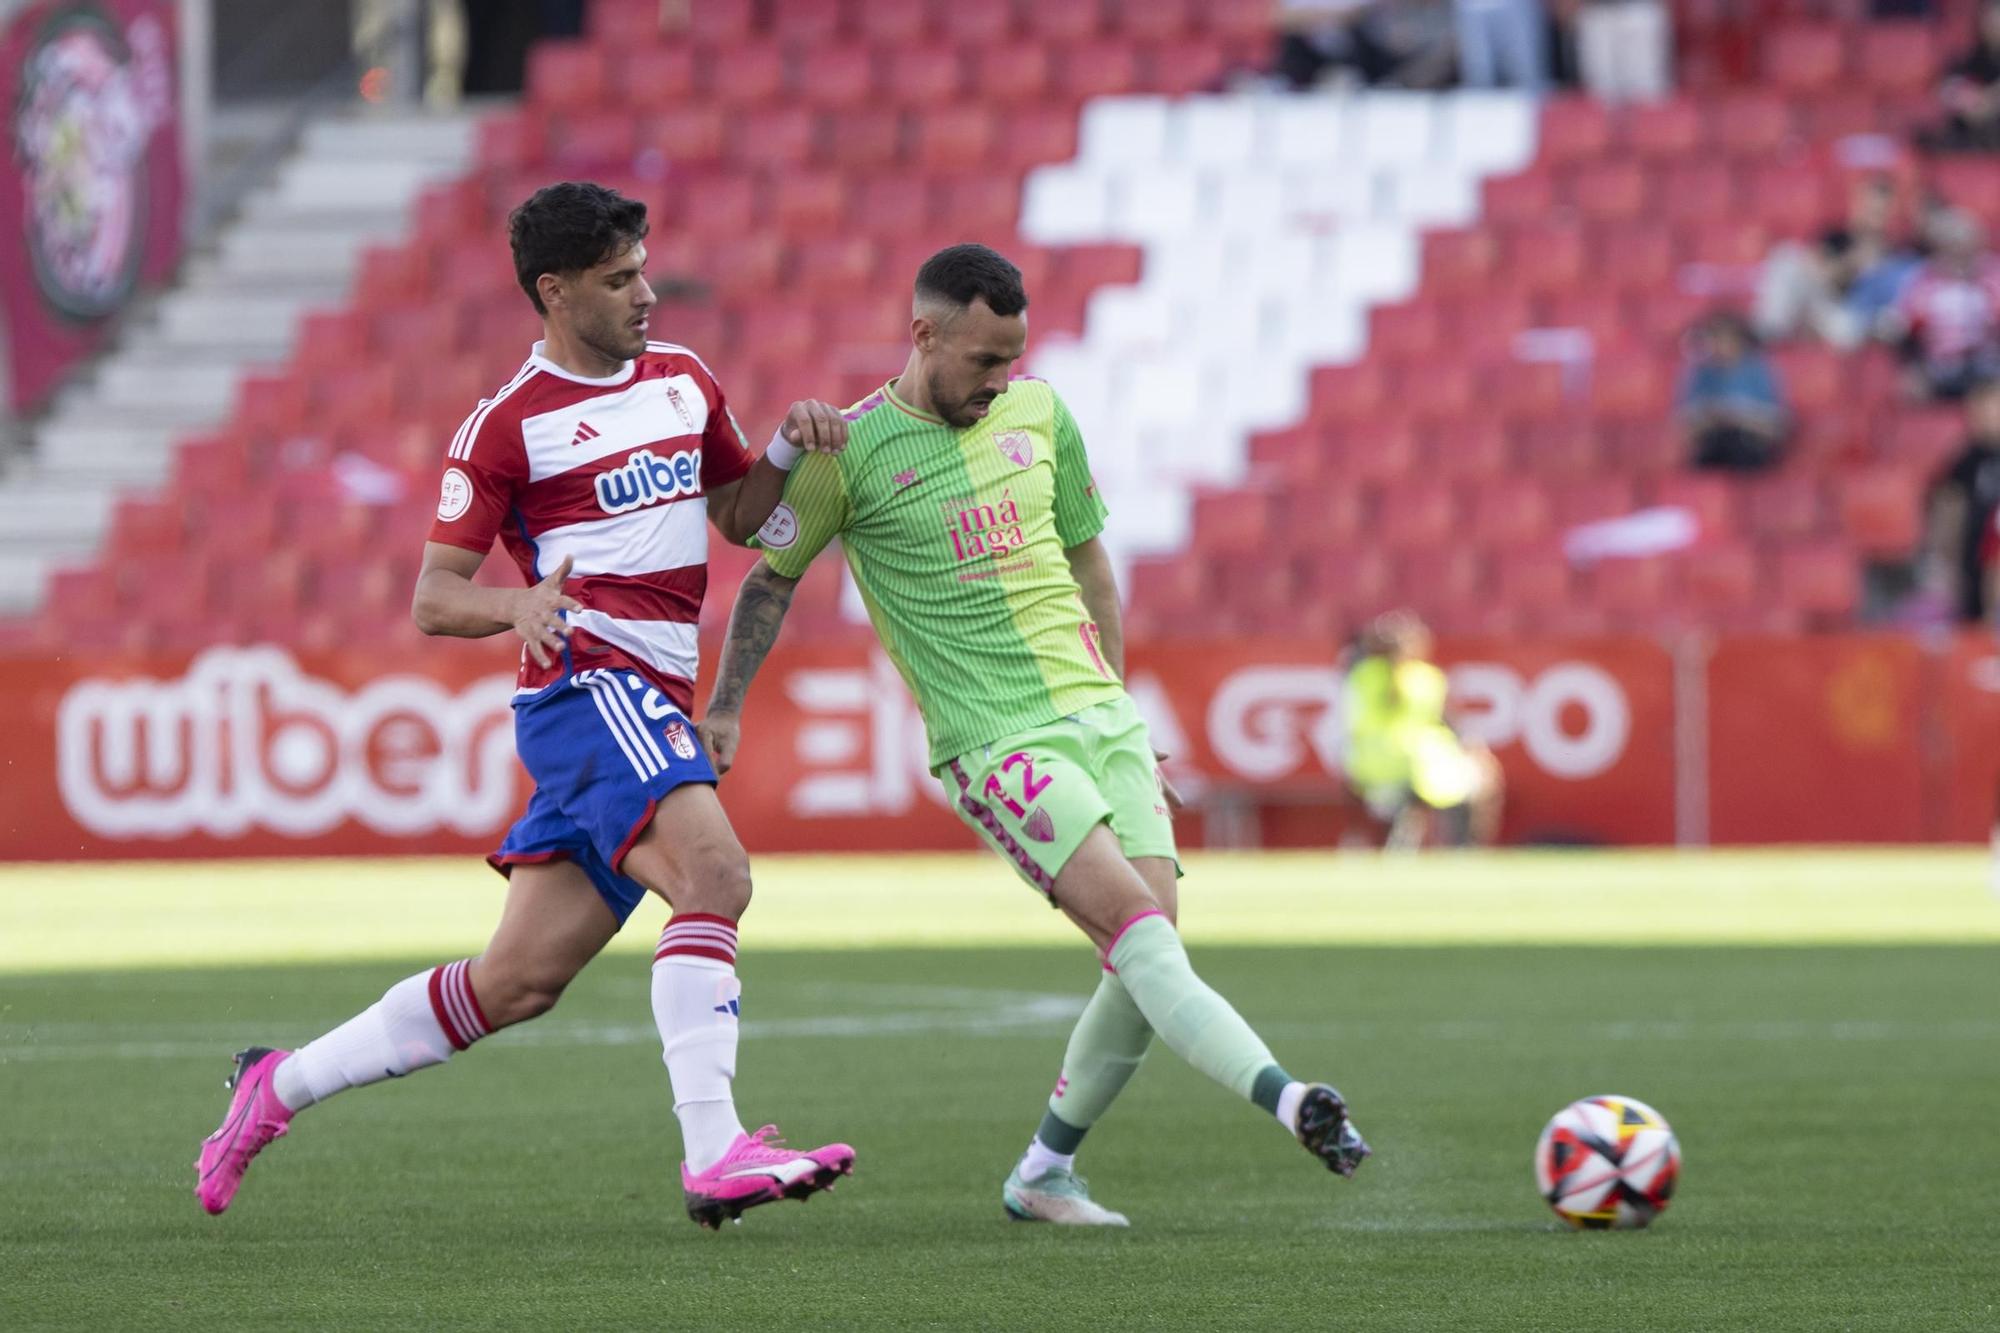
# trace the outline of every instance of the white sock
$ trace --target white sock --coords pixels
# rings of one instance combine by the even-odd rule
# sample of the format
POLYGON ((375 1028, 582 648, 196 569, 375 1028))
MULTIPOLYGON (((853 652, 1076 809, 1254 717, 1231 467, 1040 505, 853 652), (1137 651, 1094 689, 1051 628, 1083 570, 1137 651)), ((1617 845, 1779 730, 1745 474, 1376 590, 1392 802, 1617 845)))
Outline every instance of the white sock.
POLYGON ((442 1062, 490 1031, 471 989, 465 960, 412 976, 392 986, 381 999, 360 1014, 293 1052, 274 1070, 272 1087, 279 1100, 295 1112, 342 1091, 399 1076, 442 1062))
POLYGON ((737 934, 734 922, 712 914, 676 913, 663 932, 652 972, 652 1006, 663 1045, 663 1056, 674 1094, 674 1109, 683 1131, 685 1161, 690 1172, 699 1173, 721 1158, 744 1131, 734 1107, 732 1089, 738 1042, 740 984, 734 970, 737 934))
POLYGON ((1279 1123, 1292 1132, 1297 1133, 1297 1119, 1299 1108, 1308 1085, 1303 1082, 1294 1080, 1286 1085, 1279 1093, 1274 1113, 1279 1123))
POLYGON ((1031 1142, 1019 1165, 1019 1174, 1024 1182, 1032 1183, 1053 1171, 1074 1172, 1075 1153, 1065 1154, 1056 1152, 1042 1143, 1038 1137, 1031 1142))

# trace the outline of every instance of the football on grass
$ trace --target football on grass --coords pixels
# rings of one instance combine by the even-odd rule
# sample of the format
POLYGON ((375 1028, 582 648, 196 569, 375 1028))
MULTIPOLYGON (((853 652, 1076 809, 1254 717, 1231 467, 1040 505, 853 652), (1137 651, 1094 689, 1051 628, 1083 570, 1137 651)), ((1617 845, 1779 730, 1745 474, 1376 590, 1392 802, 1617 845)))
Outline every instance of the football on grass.
POLYGON ((1676 1188, 1681 1162, 1680 1149, 1671 1127, 1655 1109, 1628 1096, 1606 1095, 1579 1099, 1556 1114, 1543 1130, 1535 1150, 1535 1177, 1541 1194, 1558 1216, 1578 1229, 1628 1229, 1645 1227, 1666 1208, 1676 1188))

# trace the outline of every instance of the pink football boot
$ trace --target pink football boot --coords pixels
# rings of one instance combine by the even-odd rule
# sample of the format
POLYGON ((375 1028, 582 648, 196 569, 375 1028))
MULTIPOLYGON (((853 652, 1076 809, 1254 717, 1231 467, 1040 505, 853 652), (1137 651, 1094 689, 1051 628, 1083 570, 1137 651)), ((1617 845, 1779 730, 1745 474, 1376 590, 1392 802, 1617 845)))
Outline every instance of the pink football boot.
POLYGON ((267 1145, 286 1134, 292 1114, 271 1090, 271 1074, 289 1051, 253 1047, 236 1054, 236 1070, 224 1083, 234 1091, 223 1125, 203 1142, 197 1161, 198 1181, 194 1193, 208 1213, 218 1215, 228 1208, 252 1159, 267 1145))
POLYGON ((851 1174, 855 1152, 846 1144, 831 1144, 803 1153, 783 1148, 775 1126, 767 1125, 752 1134, 739 1135, 724 1156, 700 1174, 691 1173, 683 1162, 682 1179, 688 1216, 704 1227, 718 1230, 723 1220, 738 1220, 745 1209, 787 1198, 804 1200, 819 1190, 831 1190, 838 1177, 851 1174))

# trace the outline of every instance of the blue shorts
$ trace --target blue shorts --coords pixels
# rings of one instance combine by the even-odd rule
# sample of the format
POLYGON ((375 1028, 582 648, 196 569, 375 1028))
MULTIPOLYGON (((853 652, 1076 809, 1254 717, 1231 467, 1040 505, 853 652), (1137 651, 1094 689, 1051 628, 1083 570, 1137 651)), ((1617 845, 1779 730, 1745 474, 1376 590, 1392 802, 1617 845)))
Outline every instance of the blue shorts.
POLYGON ((509 866, 568 858, 580 866, 622 925, 646 894, 642 885, 618 872, 625 854, 648 825, 659 802, 676 787, 693 782, 715 784, 717 776, 691 722, 657 690, 629 671, 601 669, 577 672, 514 704, 517 752, 537 786, 527 808, 488 861, 506 875, 509 866))

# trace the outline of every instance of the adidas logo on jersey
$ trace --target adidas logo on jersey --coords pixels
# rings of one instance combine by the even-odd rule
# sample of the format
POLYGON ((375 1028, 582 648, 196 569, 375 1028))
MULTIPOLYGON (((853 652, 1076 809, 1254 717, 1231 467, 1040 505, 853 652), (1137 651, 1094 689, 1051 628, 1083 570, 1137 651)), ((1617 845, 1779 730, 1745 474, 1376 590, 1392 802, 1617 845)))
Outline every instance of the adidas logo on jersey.
POLYGON ((699 493, 701 450, 697 448, 661 458, 648 449, 633 453, 623 465, 597 475, 594 484, 600 507, 606 514, 617 514, 665 501, 699 493))
POLYGON ((598 437, 600 433, 586 422, 580 422, 569 446, 574 448, 598 437))

